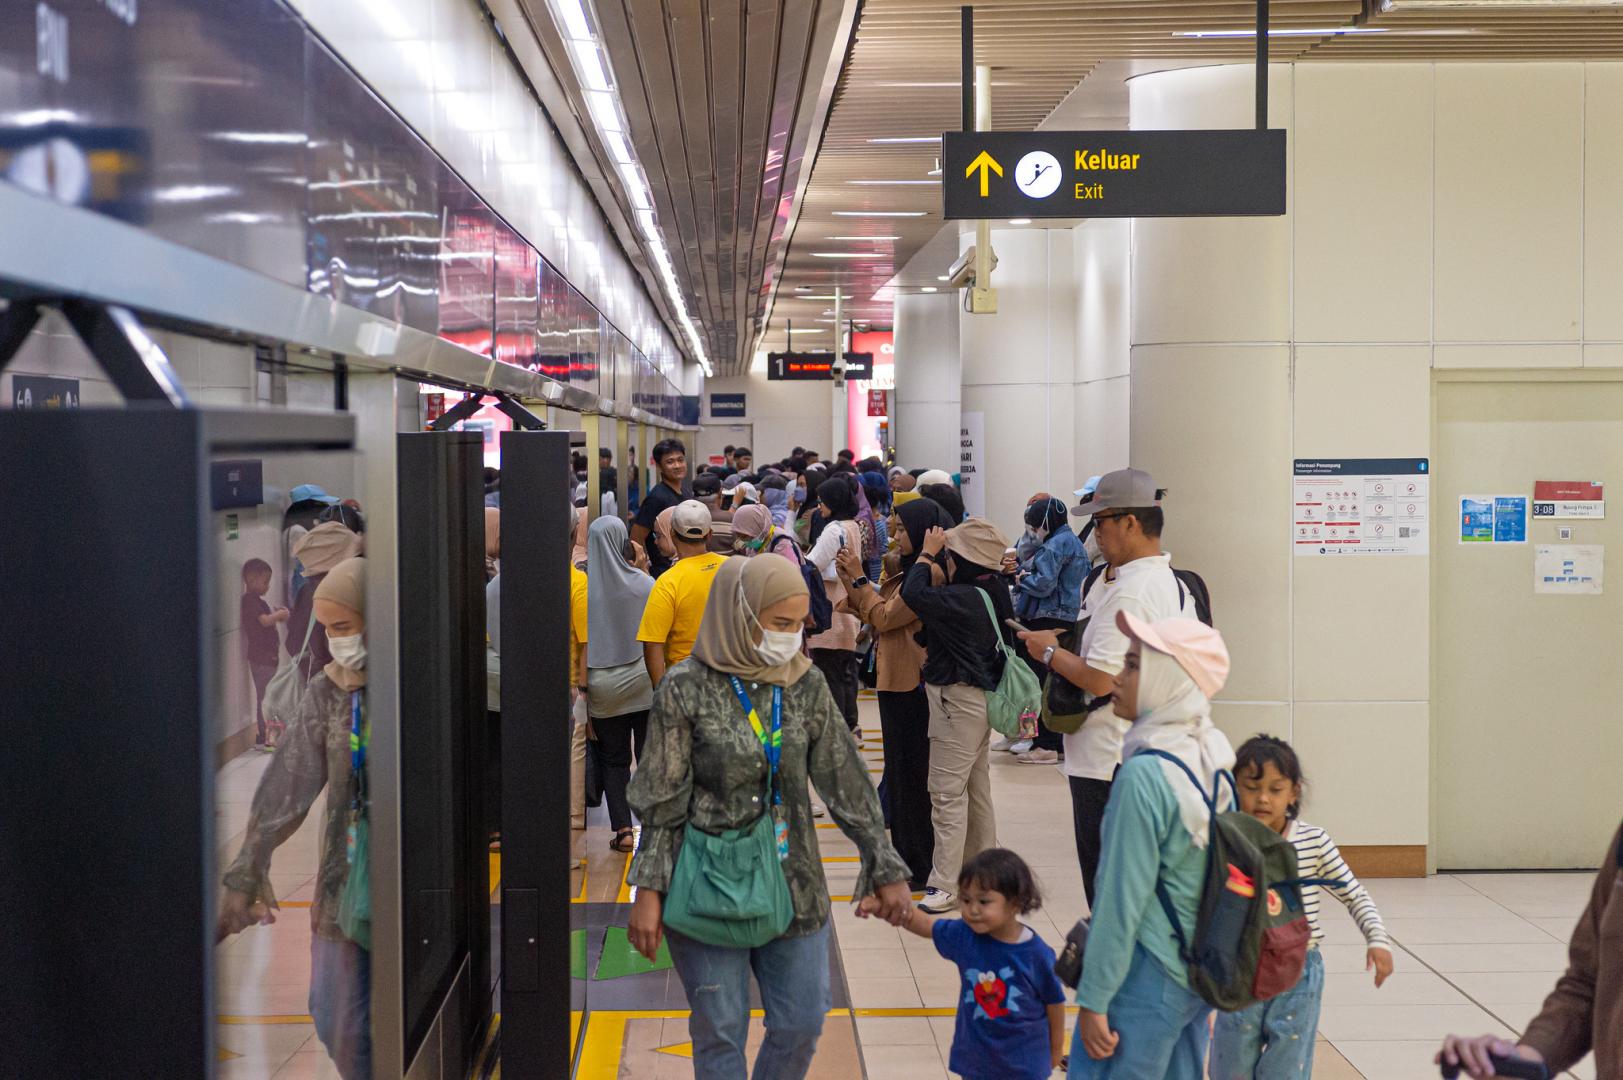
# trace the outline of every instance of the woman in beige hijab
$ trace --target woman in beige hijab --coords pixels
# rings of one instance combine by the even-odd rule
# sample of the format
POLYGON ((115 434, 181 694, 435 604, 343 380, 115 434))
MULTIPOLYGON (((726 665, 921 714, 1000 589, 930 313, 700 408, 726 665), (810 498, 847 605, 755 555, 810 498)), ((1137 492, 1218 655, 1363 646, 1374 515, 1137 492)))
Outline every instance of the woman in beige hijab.
POLYGON ((313 614, 313 602, 316 590, 328 572, 346 560, 361 555, 363 539, 340 522, 330 521, 318 524, 295 542, 292 553, 303 568, 305 578, 290 612, 284 646, 289 657, 296 658, 305 650, 307 631, 309 648, 303 664, 304 675, 309 678, 332 660, 325 630, 313 614))
POLYGON ((745 1080, 750 977, 755 976, 766 1015, 766 1039, 759 1052, 755 1075, 795 1080, 809 1067, 829 1004, 829 898, 822 870, 807 780, 814 783, 831 817, 856 845, 862 860, 854 895, 877 895, 883 915, 898 924, 909 908, 908 869, 888 841, 875 788, 821 674, 803 653, 802 628, 810 601, 799 567, 784 559, 732 557, 716 571, 692 655, 670 668, 655 692, 644 758, 629 790, 630 801, 642 822, 640 843, 627 880, 639 889, 627 931, 634 948, 653 960, 663 937, 694 1009, 690 1023, 695 1075, 718 1080, 745 1080), (751 826, 768 812, 783 825, 780 862, 793 900, 794 915, 783 935, 759 948, 730 948, 700 942, 663 926, 664 893, 669 889, 686 826, 714 834, 751 826), (779 747, 774 768, 769 746, 779 747))
POLYGON ((365 559, 355 556, 332 567, 314 590, 313 609, 334 655, 312 679, 297 714, 278 747, 255 792, 241 850, 224 875, 225 892, 217 926, 217 940, 257 923, 275 923, 277 900, 271 882, 271 858, 277 847, 295 833, 320 795, 326 790, 320 858, 311 913, 312 939, 310 1008, 318 1035, 344 1080, 362 1080, 371 1076, 369 968, 370 927, 369 906, 362 912, 345 892, 352 870, 349 853, 352 830, 365 828, 364 771, 355 772, 350 737, 358 729, 359 759, 363 762, 369 731, 365 718, 366 653, 365 640, 365 559))
POLYGON ((662 510, 656 518, 653 533, 655 546, 667 565, 673 564, 677 557, 672 532, 672 523, 675 505, 662 510))

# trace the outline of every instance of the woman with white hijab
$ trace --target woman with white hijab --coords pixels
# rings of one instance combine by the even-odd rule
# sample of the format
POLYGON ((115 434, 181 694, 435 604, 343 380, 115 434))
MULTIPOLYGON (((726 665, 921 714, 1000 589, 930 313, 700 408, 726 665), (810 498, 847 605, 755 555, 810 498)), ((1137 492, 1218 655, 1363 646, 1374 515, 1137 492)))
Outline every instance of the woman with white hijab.
MULTIPOLYGON (((1116 624, 1134 642, 1114 686, 1115 714, 1132 722, 1104 816, 1102 854, 1093 915, 1077 1000, 1080 1009, 1068 1074, 1069 1080, 1108 1077, 1113 1080, 1202 1080, 1212 1009, 1191 988, 1173 928, 1155 895, 1157 883, 1164 885, 1186 936, 1192 939, 1204 876, 1210 816, 1205 796, 1175 763, 1143 752, 1157 750, 1181 759, 1210 788, 1219 772, 1232 770, 1236 757, 1227 739, 1210 721, 1210 698, 1221 689, 1230 668, 1227 650, 1217 631, 1193 619, 1173 618, 1150 624, 1119 611, 1116 624)), ((1232 805, 1232 787, 1221 783, 1216 797, 1219 812, 1232 805)))
POLYGON ((614 837, 609 844, 615 851, 630 852, 635 847, 632 817, 627 798, 634 742, 637 760, 643 758, 652 689, 637 633, 648 595, 655 584, 651 576, 629 564, 626 555, 629 539, 626 523, 616 517, 598 517, 588 530, 588 628, 586 656, 588 716, 604 770, 604 793, 614 837))

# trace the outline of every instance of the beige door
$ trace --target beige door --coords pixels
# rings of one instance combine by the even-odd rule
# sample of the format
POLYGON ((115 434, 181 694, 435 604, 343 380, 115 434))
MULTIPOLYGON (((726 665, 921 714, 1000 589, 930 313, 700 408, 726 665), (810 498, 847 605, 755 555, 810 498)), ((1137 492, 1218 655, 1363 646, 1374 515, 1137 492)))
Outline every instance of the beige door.
POLYGON ((1595 867, 1623 811, 1623 485, 1623 382, 1553 374, 1523 381, 1495 373, 1492 381, 1438 381, 1434 482, 1434 786, 1436 863, 1439 870, 1595 867), (1459 519, 1461 495, 1531 495, 1535 480, 1600 480, 1618 501, 1603 521, 1555 521, 1530 517, 1527 544, 1461 544, 1459 519), (1534 594, 1534 548, 1557 543, 1604 545, 1608 572, 1602 596, 1555 596, 1534 594), (1560 525, 1573 528, 1571 540, 1557 539, 1560 525))

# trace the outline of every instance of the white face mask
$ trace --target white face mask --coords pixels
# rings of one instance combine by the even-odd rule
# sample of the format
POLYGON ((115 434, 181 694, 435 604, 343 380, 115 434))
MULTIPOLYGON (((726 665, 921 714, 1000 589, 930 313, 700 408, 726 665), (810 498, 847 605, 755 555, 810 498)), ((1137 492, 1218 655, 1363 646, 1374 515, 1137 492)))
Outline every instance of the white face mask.
POLYGON ((1045 541, 1049 534, 1049 529, 1045 526, 1039 526, 1031 530, 1034 537, 1040 541, 1045 541))
POLYGON ((335 661, 341 666, 353 671, 364 671, 367 653, 363 635, 356 634, 348 637, 328 637, 329 649, 335 661))
POLYGON ((758 655, 763 662, 774 666, 787 663, 801 653, 802 632, 791 632, 775 631, 761 628, 762 639, 757 646, 758 655))
POLYGON ((1088 534, 1084 540, 1085 553, 1091 563, 1099 563, 1103 558, 1096 539, 1096 530, 1089 530, 1088 534))

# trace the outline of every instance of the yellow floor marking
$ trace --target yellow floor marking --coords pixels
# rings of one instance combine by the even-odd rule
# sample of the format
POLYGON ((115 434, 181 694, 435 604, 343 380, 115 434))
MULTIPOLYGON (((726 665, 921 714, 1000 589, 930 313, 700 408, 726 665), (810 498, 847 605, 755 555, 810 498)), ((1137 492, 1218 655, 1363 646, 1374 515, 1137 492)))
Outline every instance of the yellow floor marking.
POLYGON ((619 890, 617 897, 617 903, 632 903, 632 889, 627 880, 632 859, 631 854, 625 854, 619 890))
POLYGON ((585 861, 580 862, 581 876, 581 883, 579 894, 571 899, 571 904, 580 904, 586 902, 587 892, 587 879, 589 867, 585 861))
POLYGON ((217 1062, 223 1062, 243 1057, 243 1055, 226 1049, 217 1047, 217 1062))
POLYGON ((279 909, 309 909, 312 905, 313 901, 279 901, 277 905, 279 909))
POLYGON ((245 1016, 218 1015, 216 1023, 223 1025, 279 1025, 314 1024, 313 1018, 309 1015, 283 1014, 279 1015, 245 1016))
MULTIPOLYGON (((643 1019, 687 1019, 691 1013, 687 1010, 604 1010, 590 1012, 586 1018, 584 1036, 579 1062, 574 1074, 574 1080, 618 1080, 628 1021, 643 1019)), ((849 1008, 835 1008, 825 1014, 831 1018, 846 1018, 861 1014, 849 1008)), ((664 1052, 677 1056, 691 1057, 691 1043, 686 1054, 676 1053, 677 1047, 659 1048, 664 1052)), ((761 1009, 750 1011, 752 1019, 765 1016, 761 1009)), ((945 1010, 945 1015, 952 1015, 952 1010, 945 1010)))
POLYGON ((838 828, 838 825, 834 823, 816 823, 814 828, 821 829, 834 829, 838 828))
POLYGON ((860 862, 860 856, 822 856, 821 861, 825 863, 855 863, 860 862))
POLYGON ((500 886, 502 865, 500 852, 489 852, 489 878, 490 894, 495 895, 498 891, 500 886))
POLYGON ((693 1059, 693 1043, 689 1041, 669 1046, 656 1048, 657 1052, 688 1059, 693 1059))
POLYGON ((476 1080, 484 1075, 484 1070, 501 1023, 501 1015, 498 1011, 493 1016, 481 1047, 469 1075, 476 1080))

